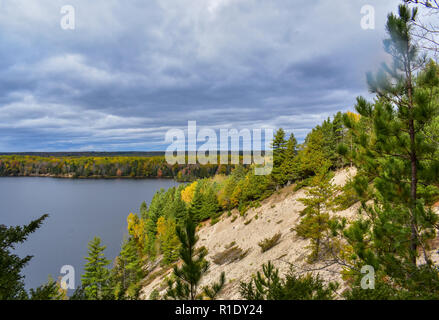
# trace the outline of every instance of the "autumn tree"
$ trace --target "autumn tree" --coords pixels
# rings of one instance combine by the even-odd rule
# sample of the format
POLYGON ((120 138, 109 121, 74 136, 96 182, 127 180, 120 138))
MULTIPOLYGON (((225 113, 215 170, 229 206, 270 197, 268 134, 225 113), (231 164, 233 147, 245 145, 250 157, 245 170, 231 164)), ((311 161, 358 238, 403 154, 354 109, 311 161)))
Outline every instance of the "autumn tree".
POLYGON ((88 260, 84 267, 85 273, 81 276, 86 298, 90 300, 99 300, 108 298, 109 290, 108 286, 109 276, 109 271, 107 267, 110 263, 110 261, 106 259, 103 252, 107 246, 101 246, 101 240, 98 236, 88 243, 88 256, 84 259, 88 260))
POLYGON ((145 220, 140 218, 139 218, 138 214, 130 213, 127 218, 127 229, 130 236, 132 236, 133 240, 136 244, 138 249, 140 255, 143 251, 147 242, 146 228, 145 224, 145 220))

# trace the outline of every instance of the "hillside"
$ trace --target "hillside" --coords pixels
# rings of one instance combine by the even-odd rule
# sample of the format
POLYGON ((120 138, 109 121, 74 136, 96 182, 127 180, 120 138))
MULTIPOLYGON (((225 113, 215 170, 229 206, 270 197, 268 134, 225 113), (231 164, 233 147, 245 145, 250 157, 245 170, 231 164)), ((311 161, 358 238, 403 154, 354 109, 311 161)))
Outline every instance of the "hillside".
MULTIPOLYGON (((211 263, 208 274, 203 278, 201 286, 217 281, 222 271, 226 272, 226 285, 220 297, 224 299, 239 299, 239 281, 246 280, 261 269, 262 264, 272 261, 282 272, 288 270, 293 263, 299 273, 311 269, 318 269, 324 266, 320 264, 308 265, 305 260, 308 253, 307 246, 309 241, 300 239, 292 229, 298 222, 300 218, 300 211, 304 208, 302 203, 297 200, 305 196, 305 190, 293 191, 293 185, 281 190, 262 202, 260 208, 253 208, 248 211, 245 217, 241 217, 235 209, 230 217, 225 213, 219 222, 212 226, 207 222, 201 227, 198 233, 200 239, 197 247, 205 246, 209 253, 207 258, 211 263), (258 245, 260 241, 272 237, 278 233, 282 234, 279 243, 271 249, 263 253, 258 245)), ((165 276, 171 273, 171 270, 165 271, 158 267, 152 267, 150 276, 145 279, 146 284, 142 291, 141 297, 146 300, 154 289, 160 292, 166 289, 165 276)), ((332 181, 341 187, 357 171, 354 169, 346 169, 337 172, 332 181)), ((339 272, 340 268, 336 266, 332 266, 324 270, 314 271, 319 273, 324 280, 340 280, 339 272)), ((355 205, 349 209, 335 214, 349 218, 356 212, 359 205, 355 205)))

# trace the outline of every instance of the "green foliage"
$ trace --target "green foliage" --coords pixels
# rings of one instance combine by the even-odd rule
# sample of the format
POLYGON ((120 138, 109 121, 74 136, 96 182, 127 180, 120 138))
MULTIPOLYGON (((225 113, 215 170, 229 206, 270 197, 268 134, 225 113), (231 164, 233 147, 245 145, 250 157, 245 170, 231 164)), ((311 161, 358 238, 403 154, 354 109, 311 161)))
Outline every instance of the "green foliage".
POLYGON ((361 199, 358 195, 355 188, 355 184, 353 179, 350 179, 341 189, 341 194, 337 196, 334 200, 334 205, 336 206, 336 210, 340 211, 345 210, 349 208, 356 203, 361 201, 361 199))
POLYGON ((343 293, 343 298, 350 300, 437 300, 439 297, 438 289, 439 281, 439 274, 436 270, 432 269, 427 265, 418 266, 414 271, 408 284, 402 287, 397 285, 385 273, 380 271, 375 277, 376 278, 375 282, 374 289, 363 289, 360 282, 361 276, 355 277, 354 276, 355 282, 350 285, 349 289, 343 293))
POLYGON ((80 157, 68 156, 60 157, 48 156, 50 157, 33 156, 11 155, 0 156, 0 176, 19 176, 42 175, 49 175, 58 177, 81 178, 173 178, 179 181, 192 181, 198 178, 204 178, 213 176, 220 170, 227 172, 231 171, 231 165, 218 165, 212 164, 202 165, 198 164, 184 165, 172 165, 167 163, 164 156, 140 157, 136 156, 80 157))
MULTIPOLYGON (((196 224, 193 220, 192 214, 190 213, 185 223, 184 229, 177 227, 177 235, 181 243, 180 254, 180 259, 183 261, 181 267, 174 266, 173 273, 176 279, 175 281, 169 279, 168 287, 165 298, 185 300, 193 300, 201 298, 201 295, 198 291, 198 285, 203 275, 207 272, 209 265, 205 258, 207 254, 207 250, 202 250, 196 251, 195 246, 198 240, 196 233, 196 224)), ((212 300, 224 286, 225 277, 223 273, 219 283, 212 286, 212 288, 204 288, 204 291, 210 295, 212 295, 212 300)))
POLYGON ((296 157, 298 152, 297 149, 297 141, 294 135, 295 134, 291 134, 286 144, 285 155, 283 161, 280 165, 280 171, 283 177, 279 179, 284 183, 290 183, 298 178, 299 174, 299 168, 296 157))
POLYGON ((139 295, 141 287, 139 282, 145 277, 146 273, 143 269, 142 260, 138 252, 136 243, 132 237, 123 242, 121 251, 119 255, 116 259, 110 275, 110 285, 113 290, 114 298, 118 300, 133 299, 137 299, 139 295))
MULTIPOLYGON (((399 294, 411 293, 413 298, 438 295, 437 271, 433 266, 428 253, 430 240, 436 237, 436 228, 439 217, 428 207, 438 194, 437 183, 439 175, 439 160, 437 156, 437 144, 434 144, 425 129, 433 126, 438 112, 439 82, 439 73, 437 65, 432 62, 424 66, 423 60, 418 58, 418 48, 412 38, 411 33, 418 14, 402 4, 399 8, 399 15, 389 14, 387 24, 389 38, 384 41, 386 51, 393 57, 392 65, 385 64, 376 75, 368 74, 369 90, 377 95, 373 104, 361 97, 357 99, 356 111, 361 115, 360 121, 346 115, 344 120, 352 135, 355 146, 347 154, 361 170, 353 182, 358 196, 362 201, 362 217, 353 223, 344 232, 344 236, 354 252, 349 259, 357 270, 364 265, 372 265, 377 273, 385 276, 387 285, 393 288, 398 288, 399 294), (419 254, 421 254, 426 265, 418 266, 419 254), (372 197, 373 203, 367 202, 372 197)), ((357 282, 361 274, 353 273, 352 278, 357 282)), ((352 295, 357 298, 359 293, 353 289, 352 295)))
POLYGON ((146 203, 144 200, 141 204, 140 209, 140 215, 145 221, 147 218, 148 208, 146 203))
POLYGON ((110 261, 106 259, 103 252, 106 247, 101 245, 101 240, 98 236, 88 243, 88 256, 84 259, 88 260, 84 268, 85 272, 81 277, 86 299, 91 300, 97 300, 108 299, 109 295, 109 271, 106 267, 110 264, 110 261))
POLYGON ((173 218, 166 219, 161 217, 158 224, 157 228, 158 232, 158 239, 160 246, 160 251, 163 255, 162 263, 167 266, 178 259, 178 254, 180 247, 180 243, 178 238, 176 234, 176 224, 173 218))
POLYGON ((223 271, 220 276, 220 278, 218 282, 213 284, 209 287, 210 286, 204 286, 203 288, 203 292, 204 296, 211 300, 215 300, 222 290, 225 284, 226 278, 225 279, 225 274, 223 271))
POLYGON ((298 155, 298 159, 300 167, 301 178, 305 178, 318 173, 321 168, 327 165, 328 158, 324 151, 324 146, 325 138, 322 130, 317 126, 306 138, 305 143, 305 147, 300 151, 298 155))
MULTIPOLYGON (((11 227, 7 227, 4 225, 0 225, 0 300, 6 300, 27 299, 28 296, 24 288, 22 269, 28 264, 32 257, 33 256, 27 256, 23 258, 18 257, 13 251, 18 243, 23 243, 27 239, 29 235, 37 230, 48 216, 49 215, 42 215, 39 219, 35 220, 24 226, 11 227)), ((41 288, 31 292, 31 296, 38 293, 41 298, 42 291, 49 293, 47 288, 41 288)), ((51 297, 50 295, 46 295, 47 299, 51 297)))
POLYGON ((157 291, 159 290, 154 289, 151 293, 149 297, 149 300, 159 300, 160 296, 159 292, 157 291))
POLYGON ((204 199, 203 195, 201 191, 201 185, 199 184, 198 183, 195 191, 194 196, 189 208, 189 215, 193 216, 195 222, 200 222, 208 218, 208 211, 206 207, 204 205, 204 199))
POLYGON ((287 146, 287 142, 285 139, 285 131, 281 128, 276 132, 272 143, 273 155, 273 169, 271 175, 277 186, 285 184, 285 177, 282 171, 282 165, 285 161, 287 146))
POLYGON ((263 253, 269 250, 278 244, 279 244, 282 234, 280 233, 278 233, 273 236, 274 237, 268 238, 267 238, 259 242, 258 244, 261 249, 262 254, 263 253))
POLYGON ((67 299, 66 290, 62 289, 61 286, 50 277, 49 276, 49 281, 45 284, 35 289, 30 289, 29 295, 29 299, 32 300, 65 300, 67 299))
POLYGON ((295 229, 297 235, 303 238, 311 240, 311 252, 308 258, 308 262, 312 263, 328 255, 331 250, 330 228, 331 220, 328 212, 334 208, 334 196, 337 189, 331 182, 332 175, 328 173, 324 167, 311 181, 310 187, 306 192, 306 197, 298 200, 305 205, 305 209, 301 213, 302 219, 295 229))
POLYGON ((338 288, 338 284, 332 282, 326 285, 323 280, 310 274, 303 276, 298 276, 292 268, 283 279, 279 275, 279 270, 270 262, 262 267, 262 273, 258 272, 249 283, 241 282, 240 287, 240 292, 243 299, 250 300, 330 300, 334 299, 335 293, 338 288))
POLYGON ((222 265, 232 263, 241 260, 246 257, 247 253, 248 255, 249 250, 244 251, 243 249, 236 245, 232 244, 232 245, 222 252, 220 252, 216 254, 212 257, 212 261, 216 264, 218 265, 222 265))

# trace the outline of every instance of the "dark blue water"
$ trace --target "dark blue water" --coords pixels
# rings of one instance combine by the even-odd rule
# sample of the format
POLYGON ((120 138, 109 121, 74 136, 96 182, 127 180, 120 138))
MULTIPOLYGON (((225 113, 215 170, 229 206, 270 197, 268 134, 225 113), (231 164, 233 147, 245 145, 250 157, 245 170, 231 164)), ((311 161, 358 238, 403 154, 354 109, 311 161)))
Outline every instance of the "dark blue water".
POLYGON ((143 199, 149 204, 155 192, 162 188, 166 189, 179 184, 171 180, 81 180, 27 177, 0 178, 0 223, 8 226, 17 225, 24 225, 46 213, 50 215, 39 230, 31 235, 26 242, 17 246, 16 253, 20 256, 31 255, 35 256, 24 270, 26 289, 33 288, 47 282, 49 274, 56 280, 61 276, 60 270, 63 265, 72 265, 75 269, 75 281, 77 287, 80 283, 80 276, 83 272, 84 258, 87 254, 87 243, 95 236, 99 236, 107 247, 105 254, 108 259, 113 260, 119 252, 123 237, 126 232, 126 217, 131 212, 139 212, 139 208, 143 199))

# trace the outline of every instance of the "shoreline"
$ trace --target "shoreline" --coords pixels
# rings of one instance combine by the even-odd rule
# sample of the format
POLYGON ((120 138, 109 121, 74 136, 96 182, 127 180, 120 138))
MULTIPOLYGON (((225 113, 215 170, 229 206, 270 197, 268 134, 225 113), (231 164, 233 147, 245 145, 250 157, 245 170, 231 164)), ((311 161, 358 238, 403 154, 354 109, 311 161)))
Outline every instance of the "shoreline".
POLYGON ((28 175, 4 175, 0 176, 0 178, 24 178, 28 177, 41 178, 67 179, 78 180, 149 180, 173 180, 177 182, 190 182, 188 181, 180 181, 172 177, 165 176, 161 177, 145 177, 139 176, 141 177, 135 176, 137 177, 123 176, 78 176, 76 177, 72 175, 64 175, 42 174, 39 175, 35 174, 30 174, 28 175))

